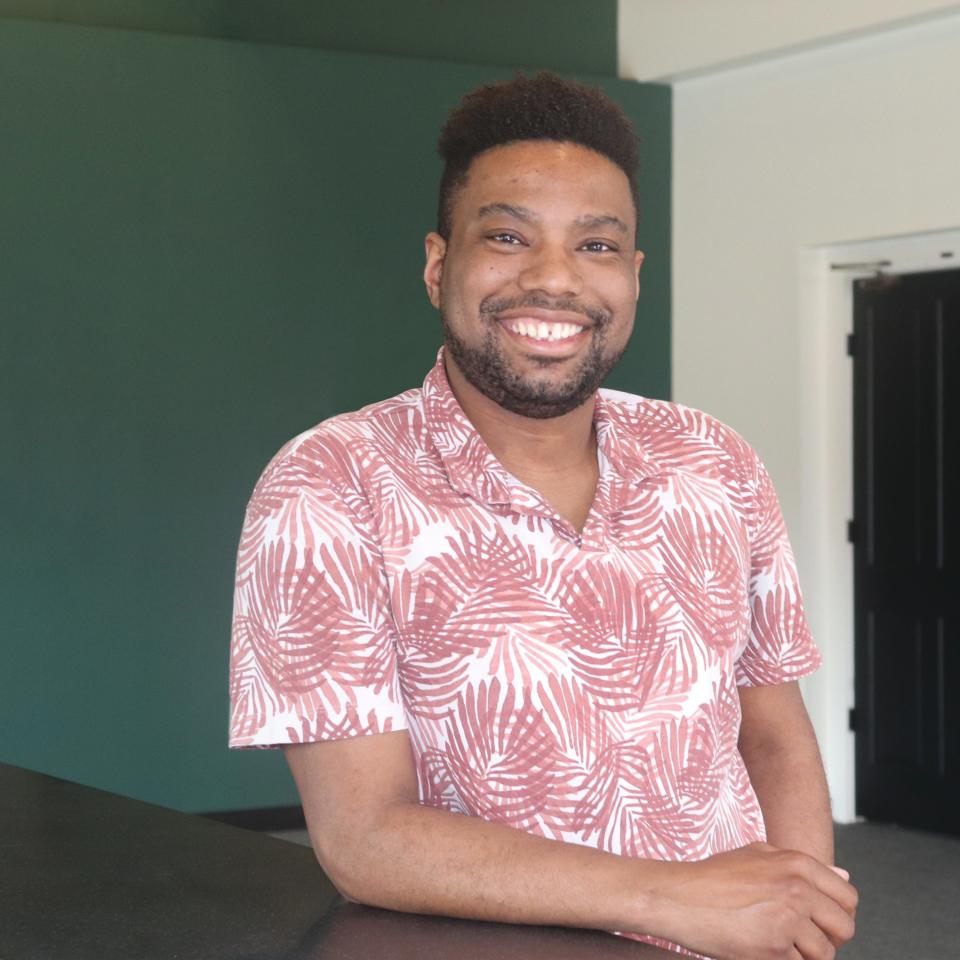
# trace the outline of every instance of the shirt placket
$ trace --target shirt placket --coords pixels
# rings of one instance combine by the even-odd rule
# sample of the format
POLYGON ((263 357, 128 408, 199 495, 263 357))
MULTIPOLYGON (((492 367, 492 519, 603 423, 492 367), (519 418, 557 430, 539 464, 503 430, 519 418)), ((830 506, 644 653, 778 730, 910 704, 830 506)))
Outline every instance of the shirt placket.
POLYGON ((610 465, 601 450, 598 454, 600 470, 596 491, 582 531, 578 532, 570 522, 562 516, 535 490, 512 478, 508 486, 510 501, 509 509, 516 513, 537 516, 549 522, 555 534, 579 550, 602 551, 606 549, 608 526, 606 519, 609 513, 610 477, 610 465))

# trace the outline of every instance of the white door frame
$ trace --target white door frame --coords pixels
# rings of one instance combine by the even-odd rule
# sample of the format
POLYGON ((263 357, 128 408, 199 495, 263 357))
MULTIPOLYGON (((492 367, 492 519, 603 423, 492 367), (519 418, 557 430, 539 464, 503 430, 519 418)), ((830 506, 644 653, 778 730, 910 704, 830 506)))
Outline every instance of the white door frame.
POLYGON ((804 597, 811 626, 824 655, 824 667, 802 685, 821 746, 831 792, 834 820, 843 823, 855 821, 854 734, 848 730, 848 712, 854 703, 854 614, 852 545, 846 540, 846 524, 853 517, 852 363, 846 352, 846 335, 852 331, 853 279, 875 275, 877 269, 867 266, 834 269, 831 264, 865 264, 888 261, 882 272, 897 274, 960 267, 960 228, 914 235, 808 247, 799 253, 799 317, 801 325, 801 513, 804 523, 804 597))

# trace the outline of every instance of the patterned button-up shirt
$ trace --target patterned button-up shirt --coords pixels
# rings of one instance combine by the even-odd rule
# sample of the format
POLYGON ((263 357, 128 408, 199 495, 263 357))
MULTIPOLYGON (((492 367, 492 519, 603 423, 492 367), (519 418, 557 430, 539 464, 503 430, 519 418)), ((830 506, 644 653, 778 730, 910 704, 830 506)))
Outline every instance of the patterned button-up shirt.
POLYGON ((765 838, 762 814, 737 747, 741 710, 736 686, 790 682, 815 670, 820 660, 806 624, 793 557, 771 480, 752 448, 732 430, 701 411, 602 388, 594 405, 600 479, 582 534, 500 464, 460 408, 447 382, 441 354, 421 388, 322 423, 286 444, 266 468, 249 502, 238 556, 231 665, 231 746, 263 746, 333 739, 406 729, 412 742, 422 803, 501 822, 522 830, 633 857, 694 860, 765 838))

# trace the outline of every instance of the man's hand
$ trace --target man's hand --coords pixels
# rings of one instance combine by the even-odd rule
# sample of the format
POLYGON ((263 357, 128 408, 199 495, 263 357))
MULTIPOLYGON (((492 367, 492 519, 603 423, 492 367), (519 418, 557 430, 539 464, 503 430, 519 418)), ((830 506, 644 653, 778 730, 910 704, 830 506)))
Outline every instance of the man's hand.
POLYGON ((801 960, 832 960, 838 947, 852 938, 858 894, 839 868, 826 867, 808 855, 795 851, 781 850, 764 843, 757 843, 694 863, 669 865, 675 876, 653 894, 661 902, 659 926, 665 936, 720 960, 801 960))

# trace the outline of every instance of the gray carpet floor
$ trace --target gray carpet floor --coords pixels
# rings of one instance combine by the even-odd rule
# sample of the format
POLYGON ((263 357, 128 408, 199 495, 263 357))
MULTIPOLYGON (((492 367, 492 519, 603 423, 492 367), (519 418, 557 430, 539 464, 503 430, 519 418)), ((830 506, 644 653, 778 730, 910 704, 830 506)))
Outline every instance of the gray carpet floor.
POLYGON ((838 955, 845 960, 955 960, 960 957, 960 840, 874 823, 860 823, 836 827, 836 862, 850 871, 852 881, 860 891, 856 936, 838 955))
MULTIPOLYGON (((844 960, 960 960, 960 840, 872 823, 858 823, 836 827, 836 862, 848 870, 861 895, 857 919, 857 935, 837 955, 844 960)), ((309 844, 306 831, 289 831, 273 834, 289 841, 309 844)))

